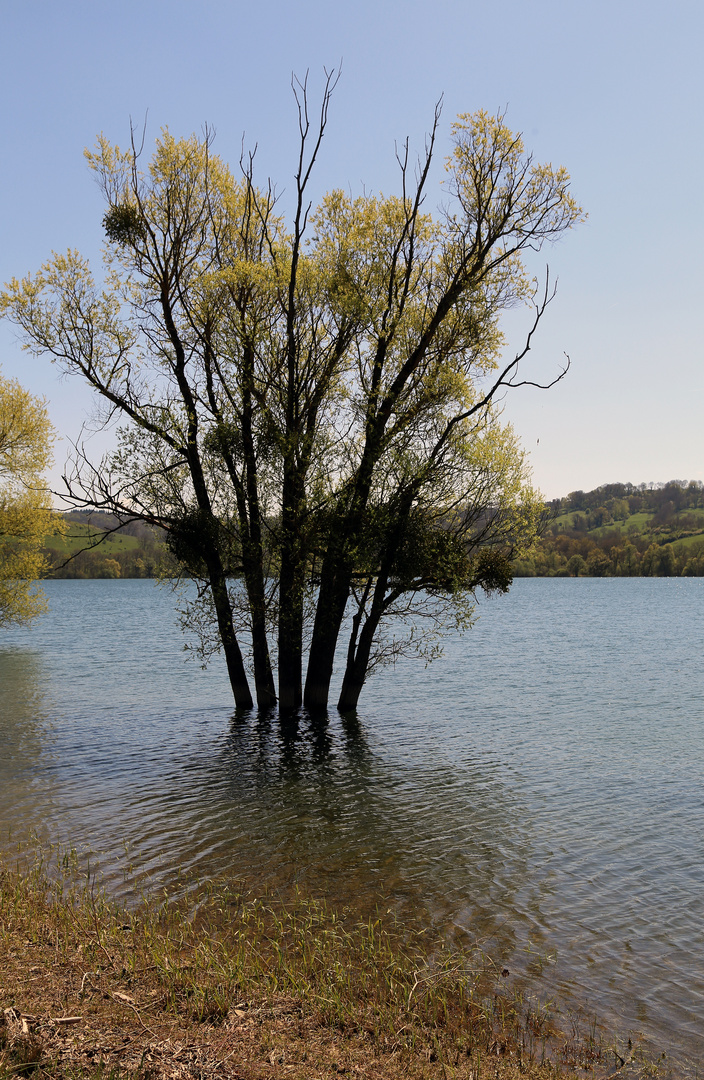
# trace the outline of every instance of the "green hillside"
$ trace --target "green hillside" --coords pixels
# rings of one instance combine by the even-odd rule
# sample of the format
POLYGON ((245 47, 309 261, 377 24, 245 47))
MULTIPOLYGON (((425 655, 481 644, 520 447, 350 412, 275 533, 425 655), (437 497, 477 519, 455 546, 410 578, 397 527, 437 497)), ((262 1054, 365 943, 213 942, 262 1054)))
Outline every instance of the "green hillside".
POLYGON ((83 512, 61 514, 66 531, 47 536, 44 541, 44 551, 52 569, 46 576, 52 578, 88 578, 153 577, 176 567, 162 539, 156 531, 139 523, 133 523, 117 532, 113 531, 118 523, 111 515, 83 512))
POLYGON ((587 492, 577 491, 549 505, 543 536, 529 557, 515 561, 514 576, 704 576, 704 487, 700 482, 672 482, 661 485, 610 484, 587 492))
POLYGON ((106 555, 133 550, 140 547, 140 541, 134 537, 122 533, 108 534, 105 531, 86 524, 70 522, 66 534, 57 534, 46 537, 44 546, 59 556, 64 556, 78 552, 91 545, 99 540, 102 553, 106 555))
MULTIPOLYGON (((661 485, 610 484, 588 492, 576 491, 547 505, 544 532, 531 553, 513 564, 514 576, 704 576, 704 485, 698 482, 684 483, 674 481, 661 485)), ((67 528, 66 534, 46 536, 44 550, 53 569, 47 576, 61 578, 151 577, 177 571, 177 566, 163 541, 163 534, 137 522, 113 533, 117 520, 110 515, 75 511, 61 516, 67 528)))

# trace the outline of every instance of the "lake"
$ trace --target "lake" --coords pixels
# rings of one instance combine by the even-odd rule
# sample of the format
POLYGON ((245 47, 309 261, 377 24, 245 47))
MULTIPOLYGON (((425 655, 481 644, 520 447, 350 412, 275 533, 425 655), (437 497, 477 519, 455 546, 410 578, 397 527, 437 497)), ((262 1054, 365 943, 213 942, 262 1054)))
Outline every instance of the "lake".
POLYGON ((482 601, 474 629, 446 642, 445 657, 428 667, 406 660, 369 681, 354 721, 332 713, 326 724, 299 717, 281 726, 275 716, 235 716, 222 663, 203 670, 184 654, 171 592, 146 580, 46 582, 51 609, 33 628, 0 632, 0 829, 3 842, 38 835, 96 852, 109 888, 124 895, 130 866, 156 887, 223 875, 284 892, 295 882, 337 904, 410 914, 421 911, 448 930, 466 931, 500 956, 518 978, 529 977, 536 992, 598 1016, 607 1026, 698 1063, 704 1057, 704 579, 519 579, 505 597, 482 601))

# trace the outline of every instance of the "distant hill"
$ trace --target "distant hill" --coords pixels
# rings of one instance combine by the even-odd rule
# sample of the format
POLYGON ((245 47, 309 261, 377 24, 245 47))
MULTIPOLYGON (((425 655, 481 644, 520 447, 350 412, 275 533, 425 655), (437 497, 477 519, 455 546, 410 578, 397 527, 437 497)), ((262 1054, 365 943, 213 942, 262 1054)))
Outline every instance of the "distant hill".
POLYGON ((514 576, 704 576, 704 485, 700 482, 672 481, 658 485, 607 484, 588 492, 576 491, 549 504, 549 514, 543 536, 530 557, 514 562, 514 576))
MULTIPOLYGON (((576 491, 547 505, 545 531, 530 555, 513 563, 514 576, 704 576, 704 485, 700 482, 673 481, 658 485, 611 483, 588 492, 576 491)), ((87 511, 73 511, 60 515, 69 527, 65 535, 47 536, 44 547, 53 567, 48 577, 67 578, 152 577, 177 572, 177 564, 165 545, 163 532, 136 521, 118 529, 119 521, 114 515, 87 511)))
POLYGON ((114 515, 92 511, 71 511, 60 515, 67 528, 66 533, 47 536, 43 547, 53 569, 46 576, 52 578, 118 578, 153 577, 176 570, 176 565, 165 544, 162 532, 140 522, 131 522, 121 527, 119 520, 114 515))

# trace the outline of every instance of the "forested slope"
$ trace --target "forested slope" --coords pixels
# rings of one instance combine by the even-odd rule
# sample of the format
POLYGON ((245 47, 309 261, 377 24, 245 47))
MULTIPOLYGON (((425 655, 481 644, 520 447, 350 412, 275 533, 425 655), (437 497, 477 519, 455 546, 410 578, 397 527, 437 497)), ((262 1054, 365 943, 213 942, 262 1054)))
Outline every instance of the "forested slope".
MULTIPOLYGON (((704 484, 673 481, 657 485, 608 484, 588 492, 576 491, 547 505, 546 530, 530 555, 514 562, 513 576, 704 576, 704 484)), ((65 534, 45 537, 45 551, 54 570, 47 576, 58 578, 118 578, 153 577, 177 572, 177 563, 165 544, 163 533, 136 521, 115 532, 118 520, 110 514, 73 512, 61 515, 68 527, 65 534)))
POLYGON ((699 482, 672 482, 656 485, 608 484, 588 492, 576 491, 550 504, 548 521, 542 537, 529 557, 515 561, 513 576, 704 576, 704 486, 699 482))

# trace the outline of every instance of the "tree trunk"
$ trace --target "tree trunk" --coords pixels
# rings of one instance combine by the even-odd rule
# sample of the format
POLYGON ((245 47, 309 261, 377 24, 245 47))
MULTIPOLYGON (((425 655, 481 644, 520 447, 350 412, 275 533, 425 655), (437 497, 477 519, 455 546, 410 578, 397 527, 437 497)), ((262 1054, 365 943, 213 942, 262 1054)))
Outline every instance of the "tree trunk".
POLYGON ((388 573, 382 572, 376 582, 371 609, 359 633, 359 626, 363 613, 362 605, 354 619, 348 650, 347 663, 337 707, 342 713, 356 709, 360 694, 366 680, 374 637, 382 616, 388 605, 385 601, 388 573))
POLYGON ((354 652, 353 658, 349 659, 342 680, 342 686, 337 706, 341 713, 350 713, 356 707, 366 680, 371 646, 374 642, 374 635, 379 623, 378 618, 372 626, 368 618, 364 625, 358 646, 354 652))
POLYGON ((241 529, 246 530, 246 541, 243 545, 246 582, 251 615, 253 659, 257 702, 262 709, 272 707, 277 701, 266 630, 266 607, 263 553, 256 453, 253 431, 253 412, 252 389, 254 382, 254 350, 249 346, 244 352, 243 363, 243 397, 242 430, 245 470, 246 504, 240 508, 241 529))
POLYGON ((269 708, 276 704, 277 699, 268 646, 263 596, 257 595, 253 597, 248 589, 248 596, 252 620, 252 650, 257 703, 260 708, 269 708))
POLYGON ((376 615, 373 611, 364 623, 357 647, 351 649, 343 679, 340 695, 337 708, 342 712, 348 712, 356 709, 360 694, 366 680, 374 635, 380 621, 381 610, 376 615))
POLYGON ((387 594, 391 571, 408 519, 412 504, 413 490, 409 489, 398 508, 394 527, 387 539, 374 589, 370 610, 359 632, 360 623, 364 613, 371 582, 367 586, 354 619, 348 648, 347 663, 337 707, 342 713, 356 709, 360 694, 366 680, 374 637, 382 617, 397 594, 387 594))
POLYGON ((302 678, 303 594, 305 566, 305 546, 302 530, 304 501, 302 479, 299 475, 284 475, 283 495, 281 560, 279 578, 279 620, 278 645, 279 705, 284 711, 300 708, 302 701, 302 678))
MULTIPOLYGON (((169 278, 165 275, 161 282, 161 303, 164 321, 175 355, 173 371, 177 381, 188 420, 187 447, 187 461, 200 514, 209 528, 217 522, 213 509, 200 455, 198 411, 196 407, 193 389, 186 376, 186 352, 178 332, 172 308, 169 278)), ((227 581, 220 552, 216 543, 207 537, 204 543, 203 555, 208 571, 209 581, 217 616, 219 633, 225 655, 228 672, 236 706, 240 709, 251 709, 253 704, 242 656, 233 626, 232 608, 227 587, 227 581)))
POLYGON ((312 711, 319 711, 327 708, 337 642, 349 595, 349 575, 335 575, 329 583, 323 579, 321 583, 308 662, 304 703, 312 711))
POLYGON ((362 524, 370 492, 374 465, 379 456, 381 433, 370 426, 364 453, 357 472, 346 511, 342 510, 332 523, 327 549, 321 572, 321 580, 310 651, 306 684, 305 703, 308 708, 317 710, 327 708, 337 642, 350 592, 354 562, 352 552, 362 524))
POLYGON ((232 610, 225 575, 211 564, 209 568, 211 589, 217 616, 219 632, 225 656, 231 686, 237 709, 252 710, 253 702, 241 653, 233 627, 232 610))
POLYGON ((286 566, 282 560, 280 579, 280 611, 278 645, 279 705, 282 710, 291 710, 299 708, 302 702, 302 596, 296 586, 296 574, 288 559, 286 566))
POLYGON ((337 708, 342 712, 347 712, 355 710, 366 675, 366 668, 369 656, 369 650, 367 650, 366 663, 362 666, 356 662, 358 654, 357 646, 359 631, 371 585, 371 578, 367 583, 352 622, 352 628, 347 653, 347 663, 337 708))
POLYGON ((338 710, 343 713, 351 712, 357 709, 358 700, 366 678, 368 658, 366 662, 356 663, 346 669, 338 702, 338 710))

